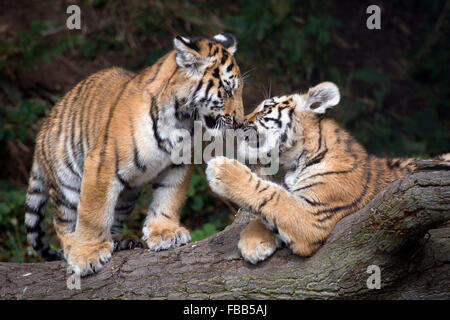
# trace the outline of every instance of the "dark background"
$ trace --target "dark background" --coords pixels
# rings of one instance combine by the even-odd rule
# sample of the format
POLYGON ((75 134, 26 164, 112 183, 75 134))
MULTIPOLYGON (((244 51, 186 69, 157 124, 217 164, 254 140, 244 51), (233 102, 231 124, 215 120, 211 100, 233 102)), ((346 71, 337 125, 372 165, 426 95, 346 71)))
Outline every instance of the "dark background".
MULTIPOLYGON (((339 1, 297 0, 263 1, 224 1, 100 0, 70 1, 56 0, 0 1, 0 261, 38 261, 27 245, 24 223, 24 204, 27 180, 33 152, 35 136, 43 118, 54 103, 80 80, 103 68, 119 66, 138 71, 151 64, 172 48, 172 39, 177 34, 188 36, 210 36, 224 31, 233 33, 239 42, 236 58, 247 79, 244 89, 244 103, 248 112, 267 96, 303 91, 321 81, 333 81, 339 86, 342 96, 341 104, 331 115, 354 135, 370 152, 380 156, 411 156, 430 157, 450 151, 450 83, 449 48, 450 2, 441 0, 339 1), (67 30, 66 25, 66 7, 75 3, 81 7, 81 30, 67 30), (366 8, 373 3, 381 7, 381 30, 368 30, 366 8)), ((231 222, 235 207, 214 198, 203 178, 202 168, 197 167, 189 191, 189 199, 182 213, 182 221, 192 232, 193 241, 213 234, 231 222)), ((151 196, 151 190, 145 190, 128 222, 124 233, 138 236, 151 196)), ((51 208, 47 207, 47 222, 51 223, 51 208)))

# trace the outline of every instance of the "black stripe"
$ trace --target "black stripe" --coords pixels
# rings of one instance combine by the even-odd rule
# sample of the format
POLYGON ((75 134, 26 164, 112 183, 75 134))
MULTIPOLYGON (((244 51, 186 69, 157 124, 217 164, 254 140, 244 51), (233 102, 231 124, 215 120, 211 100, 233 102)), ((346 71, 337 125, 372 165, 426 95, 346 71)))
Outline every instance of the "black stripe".
POLYGON ((108 141, 109 128, 116 108, 120 99, 124 93, 124 92, 128 85, 136 76, 136 75, 125 83, 124 83, 122 88, 116 98, 113 104, 110 108, 108 117, 105 128, 104 139, 102 149, 100 153, 100 162, 98 166, 97 173, 98 175, 100 171, 103 164, 105 160, 106 154, 106 149, 108 141))
POLYGON ((157 127, 158 119, 158 111, 156 105, 156 101, 155 97, 152 96, 151 101, 150 115, 152 119, 153 123, 153 130, 155 138, 157 141, 158 147, 162 150, 167 153, 171 152, 165 148, 163 143, 165 142, 169 143, 170 147, 171 148, 172 148, 172 144, 166 139, 161 138, 158 132, 158 125, 157 127))
POLYGON ((25 204, 25 212, 28 213, 36 215, 40 217, 40 218, 43 217, 43 213, 42 210, 46 203, 46 201, 44 201, 36 208, 32 208, 27 204, 25 204))
POLYGON ((79 124, 80 136, 79 141, 81 146, 81 150, 83 162, 84 167, 84 158, 85 160, 87 149, 85 152, 84 146, 84 142, 86 139, 86 145, 88 149, 88 144, 87 139, 84 135, 88 132, 88 128, 85 126, 83 126, 85 117, 85 112, 86 106, 92 107, 89 98, 93 95, 93 91, 91 87, 92 82, 96 81, 98 77, 96 73, 86 80, 86 90, 83 90, 81 95, 82 97, 80 102, 82 106, 78 112, 80 113, 79 120, 79 124))
POLYGON ((357 166, 357 163, 354 163, 353 167, 349 169, 340 171, 331 171, 320 173, 315 174, 308 177, 303 180, 306 180, 314 177, 330 175, 335 174, 344 174, 349 173, 355 170, 357 166))
POLYGON ((309 161, 305 164, 305 168, 306 168, 315 164, 319 163, 323 160, 325 156, 328 151, 328 150, 326 147, 323 151, 317 154, 308 160, 309 161))
MULTIPOLYGON (((65 165, 71 172, 74 175, 80 179, 81 179, 81 177, 74 169, 72 164, 68 158, 68 156, 64 156, 63 159, 65 165)), ((65 146, 65 153, 67 154, 68 150, 67 152, 66 144, 65 146)))
POLYGON ((208 55, 211 55, 211 52, 213 44, 210 42, 208 42, 209 52, 208 50, 208 55))
MULTIPOLYGON (((94 94, 94 90, 90 88, 91 82, 94 80, 91 80, 87 85, 90 90, 91 91, 87 93, 87 95, 83 101, 82 111, 82 115, 80 123, 80 128, 83 128, 84 136, 86 143, 87 149, 89 150, 90 143, 89 134, 90 129, 89 126, 90 114, 90 110, 93 109, 93 105, 92 100, 93 102, 95 95, 94 94), (87 113, 85 110, 87 106, 88 108, 87 113)), ((85 151, 84 154, 84 160, 86 156, 86 155, 85 151)), ((94 79, 97 80, 97 78, 94 79)))
POLYGON ((58 179, 59 185, 64 188, 68 189, 74 192, 80 193, 81 191, 79 187, 74 187, 66 184, 62 182, 58 179))
POLYGON ((117 139, 115 142, 115 153, 116 161, 115 159, 116 165, 116 177, 123 187, 127 189, 131 189, 131 188, 127 181, 120 175, 119 171, 119 167, 120 161, 118 152, 117 139))
POLYGON ((371 171, 371 163, 369 155, 367 158, 368 168, 366 168, 366 175, 365 184, 361 193, 352 203, 346 205, 334 207, 335 208, 321 210, 317 212, 313 213, 316 215, 320 215, 325 214, 325 217, 318 220, 318 222, 323 222, 329 219, 336 213, 345 210, 353 209, 355 207, 362 201, 368 190, 371 179, 372 172, 371 171))
POLYGON ((76 168, 80 169, 80 173, 82 172, 81 167, 78 162, 77 155, 77 150, 76 145, 79 143, 76 143, 75 139, 75 126, 78 112, 75 112, 78 110, 74 109, 72 113, 70 119, 71 123, 70 136, 70 144, 71 150, 70 150, 74 160, 74 164, 73 162, 72 165, 78 167, 76 168))
POLYGON ((205 91, 204 97, 207 98, 208 96, 208 94, 213 85, 214 84, 212 79, 211 78, 208 82, 207 87, 205 91))
POLYGON ((327 231, 328 229, 329 231, 329 228, 325 226, 325 227, 315 223, 313 223, 313 226, 318 229, 327 231))
POLYGON ((262 203, 260 203, 256 211, 258 212, 266 205, 267 205, 268 202, 272 200, 276 193, 276 191, 274 191, 270 196, 265 199, 264 200, 262 203))
POLYGON ((216 67, 213 72, 213 75, 211 75, 215 78, 220 79, 220 72, 218 67, 216 67))
POLYGON ((155 183, 151 186, 153 186, 153 190, 157 190, 155 189, 166 187, 164 184, 159 183, 155 183))
POLYGON ((324 182, 317 182, 301 187, 298 188, 293 190, 293 192, 296 192, 302 190, 307 189, 314 186, 324 184, 324 182))
POLYGON ((167 214, 165 212, 161 212, 161 216, 162 214, 165 218, 170 219, 172 218, 167 214))
POLYGON ((221 62, 222 65, 226 65, 225 64, 228 58, 228 54, 224 49, 220 50, 222 51, 222 55, 221 62))
POLYGON ((257 192, 262 193, 263 192, 269 188, 269 185, 268 185, 257 192))
POLYGON ((54 216, 58 223, 63 224, 72 223, 76 221, 76 217, 75 219, 68 219, 60 217, 57 213, 55 216, 54 216))
POLYGON ((35 188, 31 188, 33 189, 28 189, 27 194, 28 195, 37 195, 37 194, 45 196, 46 195, 46 191, 44 190, 39 189, 35 188))
POLYGON ((211 56, 213 56, 217 54, 218 50, 218 46, 214 46, 214 49, 212 53, 211 52, 211 56))
POLYGON ((45 181, 43 179, 40 175, 39 177, 39 173, 32 172, 31 177, 31 179, 36 181, 43 182, 45 181))
POLYGON ((319 134, 318 143, 317 152, 321 149, 322 141, 322 129, 321 125, 322 119, 321 117, 318 124, 319 130, 319 134))
POLYGON ((136 143, 134 136, 134 132, 133 135, 133 148, 134 154, 133 161, 135 165, 141 172, 145 172, 147 168, 146 167, 146 166, 141 163, 139 159, 139 155, 136 143))
POLYGON ((156 66, 156 70, 153 73, 152 77, 147 81, 146 85, 147 85, 154 81, 158 75, 161 68, 163 64, 167 58, 167 55, 161 58, 162 60, 159 61, 156 66))
POLYGON ((261 181, 262 180, 258 179, 255 189, 256 189, 257 192, 260 185, 261 181))
POLYGON ((194 91, 193 95, 191 96, 195 97, 197 93, 201 88, 203 86, 203 82, 202 79, 201 79, 198 84, 195 90, 194 91))
POLYGON ((89 119, 90 109, 93 109, 93 104, 92 102, 96 96, 96 91, 91 88, 91 84, 96 81, 101 79, 98 74, 94 74, 89 80, 86 85, 87 89, 83 93, 84 98, 82 102, 80 121, 79 126, 80 124, 80 136, 82 148, 83 160, 83 167, 84 165, 84 161, 86 157, 87 152, 89 149, 90 142, 89 137, 89 119), (87 142, 86 143, 87 150, 85 152, 83 141, 87 142), (88 112, 85 111, 88 106, 88 112))
POLYGON ((266 129, 270 129, 263 123, 264 122, 260 120, 259 123, 259 124, 265 128, 266 129))
POLYGON ((392 169, 400 167, 400 161, 401 163, 400 159, 386 159, 386 163, 389 169, 392 169))
POLYGON ((125 180, 116 170, 116 177, 123 186, 123 187, 127 189, 131 189, 130 185, 125 180))
POLYGON ((60 137, 62 132, 64 121, 64 116, 67 109, 66 102, 67 102, 67 98, 66 97, 61 101, 60 108, 62 109, 61 111, 61 115, 59 118, 59 124, 57 132, 58 138, 60 137))
POLYGON ((281 127, 281 121, 278 119, 270 117, 264 117, 263 119, 267 121, 272 121, 278 124, 277 125, 280 129, 281 127))
POLYGON ((334 131, 336 139, 336 143, 339 144, 341 144, 340 129, 338 126, 334 131))
POLYGON ((234 63, 232 61, 231 63, 227 68, 226 70, 227 72, 231 72, 232 68, 234 67, 234 63))
POLYGON ((326 203, 318 202, 315 201, 306 197, 301 195, 297 195, 297 197, 298 197, 305 201, 312 206, 320 206, 327 205, 326 203))
POLYGON ((191 40, 187 42, 182 39, 182 37, 178 36, 176 36, 177 40, 181 41, 184 44, 188 47, 192 49, 193 50, 198 51, 199 49, 199 48, 196 41, 192 40, 191 40))
POLYGON ((135 136, 135 132, 133 122, 131 118, 131 113, 129 116, 129 122, 131 130, 132 136, 133 149, 133 153, 134 157, 133 156, 133 161, 135 165, 141 172, 145 172, 146 170, 146 166, 141 163, 139 159, 139 153, 136 142, 135 136))
POLYGON ((74 204, 61 197, 61 195, 56 197, 55 198, 55 205, 58 206, 62 206, 68 209, 72 210, 77 211, 77 205, 74 204))

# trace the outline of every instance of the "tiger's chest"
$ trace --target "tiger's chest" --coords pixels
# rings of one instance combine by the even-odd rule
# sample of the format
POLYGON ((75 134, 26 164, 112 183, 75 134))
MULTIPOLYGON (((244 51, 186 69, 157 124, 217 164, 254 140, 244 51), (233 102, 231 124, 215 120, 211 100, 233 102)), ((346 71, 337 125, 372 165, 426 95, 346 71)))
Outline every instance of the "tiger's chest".
POLYGON ((130 186, 135 187, 151 182, 157 178, 159 174, 170 166, 174 164, 175 152, 179 150, 183 150, 190 153, 190 130, 176 122, 172 116, 170 120, 165 117, 157 119, 153 119, 147 118, 139 121, 134 137, 132 161, 130 161, 125 169, 129 178, 129 182, 130 186))

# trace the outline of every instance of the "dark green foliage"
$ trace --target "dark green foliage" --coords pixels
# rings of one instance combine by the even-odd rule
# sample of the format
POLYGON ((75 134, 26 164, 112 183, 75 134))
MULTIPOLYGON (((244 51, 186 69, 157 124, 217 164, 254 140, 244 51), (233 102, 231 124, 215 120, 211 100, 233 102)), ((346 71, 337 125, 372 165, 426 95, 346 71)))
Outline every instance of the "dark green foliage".
POLYGON ((239 12, 226 20, 230 27, 235 30, 239 40, 246 39, 240 42, 240 50, 245 62, 264 67, 266 72, 270 72, 279 77, 283 75, 283 80, 286 84, 286 90, 298 90, 298 86, 305 80, 310 80, 314 72, 319 72, 318 67, 325 64, 328 60, 327 47, 330 42, 330 31, 340 23, 328 14, 326 2, 322 1, 298 1, 293 0, 273 1, 256 1, 246 0, 240 2, 239 12), (288 69, 288 73, 283 72, 288 69))
POLYGON ((34 133, 31 127, 39 118, 45 116, 46 107, 45 105, 36 103, 32 100, 24 100, 17 106, 9 110, 0 106, 0 142, 10 139, 18 139, 22 142, 25 143, 34 138, 34 133))
POLYGON ((50 43, 42 36, 47 31, 55 27, 55 23, 51 21, 33 21, 28 31, 19 31, 15 39, 11 41, 0 41, 0 72, 4 69, 18 71, 33 67, 42 60, 48 63, 53 59, 63 53, 70 48, 78 45, 84 42, 84 39, 78 36, 68 36, 55 43, 50 43))

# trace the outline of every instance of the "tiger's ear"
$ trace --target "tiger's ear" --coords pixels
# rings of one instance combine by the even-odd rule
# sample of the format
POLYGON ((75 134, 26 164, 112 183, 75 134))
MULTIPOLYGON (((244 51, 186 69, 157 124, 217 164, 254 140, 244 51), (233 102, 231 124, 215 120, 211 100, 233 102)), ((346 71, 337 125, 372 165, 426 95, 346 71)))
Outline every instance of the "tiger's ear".
POLYGON ((209 64, 209 60, 201 55, 199 52, 199 48, 196 42, 190 39, 180 36, 176 36, 174 39, 174 48, 176 51, 176 62, 179 67, 186 70, 189 75, 201 75, 209 64))
POLYGON ((326 112, 326 110, 338 104, 340 100, 340 95, 338 87, 334 83, 330 82, 323 82, 310 89, 307 94, 306 105, 306 109, 312 110, 313 112, 322 114, 326 112))
POLYGON ((218 34, 211 38, 212 41, 219 43, 225 47, 230 54, 234 55, 237 49, 237 42, 235 38, 232 34, 228 33, 220 33, 222 34, 218 34))

